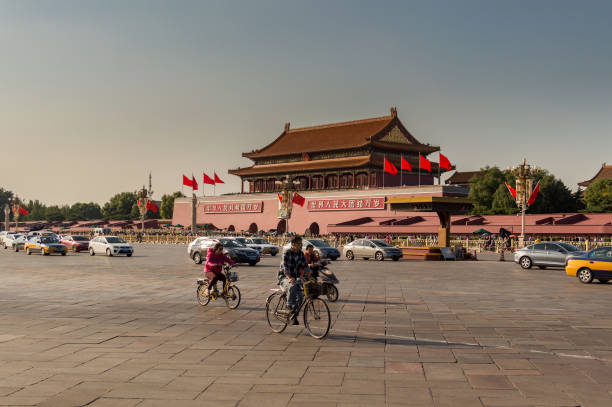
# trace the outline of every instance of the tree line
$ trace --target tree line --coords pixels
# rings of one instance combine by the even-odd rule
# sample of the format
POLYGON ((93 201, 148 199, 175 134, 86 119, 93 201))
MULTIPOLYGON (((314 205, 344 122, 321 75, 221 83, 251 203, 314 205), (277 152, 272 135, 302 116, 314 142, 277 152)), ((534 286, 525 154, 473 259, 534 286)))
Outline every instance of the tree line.
MULTIPOLYGON (((593 212, 612 212, 612 179, 600 179, 588 186, 584 191, 579 188, 573 192, 560 180, 546 170, 541 169, 533 173, 534 185, 540 180, 540 190, 535 203, 528 208, 527 212, 535 214, 552 213, 593 212)), ((515 175, 510 170, 502 170, 495 166, 491 167, 487 166, 481 169, 480 173, 470 179, 470 189, 469 196, 474 202, 473 214, 483 215, 490 214, 510 214, 517 213, 518 209, 514 199, 509 192, 505 184, 515 187, 515 175)))
MULTIPOLYGON (((22 201, 21 206, 30 212, 19 217, 19 221, 50 221, 54 222, 61 221, 112 220, 133 220, 140 219, 140 214, 137 204, 138 197, 132 192, 122 192, 111 197, 109 201, 102 205, 92 202, 87 203, 79 202, 72 205, 46 205, 37 200, 22 201)), ((163 194, 158 212, 147 211, 145 219, 172 219, 175 198, 184 196, 180 191, 170 194, 163 194)), ((0 218, 4 222, 4 207, 14 195, 11 191, 0 187, 0 218)), ((12 212, 10 220, 14 220, 12 212)))

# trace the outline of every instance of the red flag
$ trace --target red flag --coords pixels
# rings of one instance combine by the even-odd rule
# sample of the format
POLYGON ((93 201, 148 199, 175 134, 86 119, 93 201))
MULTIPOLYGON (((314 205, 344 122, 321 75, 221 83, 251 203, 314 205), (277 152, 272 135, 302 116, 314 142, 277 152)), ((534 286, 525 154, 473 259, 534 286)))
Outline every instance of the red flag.
POLYGON ((224 182, 220 179, 216 173, 215 171, 214 176, 214 182, 217 183, 223 184, 224 182))
POLYGON ((297 193, 297 192, 293 194, 292 202, 300 206, 304 206, 306 199, 297 193))
POLYGON ((183 185, 190 187, 193 187, 193 184, 192 180, 183 175, 183 185))
POLYGON ((413 171, 412 170, 412 168, 410 164, 407 160, 406 161, 402 155, 401 160, 401 170, 413 171))
POLYGON ((24 216, 29 214, 29 211, 21 206, 18 207, 18 212, 20 215, 24 215, 24 216))
POLYGON ((281 194, 277 193, 278 198, 280 203, 282 204, 282 198, 281 194))
POLYGON ((509 191, 514 198, 516 198, 516 190, 513 188, 507 183, 504 185, 506 185, 509 191))
POLYGON ((532 205, 534 204, 539 192, 540 185, 540 181, 539 180, 532 192, 528 200, 528 205, 532 205))
POLYGON ((158 207, 154 202, 149 200, 147 203, 146 208, 147 209, 155 213, 159 212, 158 211, 158 207))
POLYGON ((192 181, 193 187, 192 187, 194 191, 198 190, 198 184, 195 178, 195 177, 192 176, 192 181))
POLYGON ((397 168, 389 161, 385 158, 384 159, 384 171, 393 175, 396 175, 398 172, 397 168))
POLYGON ((420 154, 419 153, 420 163, 420 169, 425 169, 429 171, 427 172, 431 172, 431 162, 423 156, 420 154))
POLYGON ((204 184, 214 185, 215 183, 215 181, 206 174, 204 172, 203 176, 203 180, 204 184))
POLYGON ((452 168, 451 164, 447 157, 440 153, 440 164, 439 162, 440 167, 448 171, 450 171, 452 168))

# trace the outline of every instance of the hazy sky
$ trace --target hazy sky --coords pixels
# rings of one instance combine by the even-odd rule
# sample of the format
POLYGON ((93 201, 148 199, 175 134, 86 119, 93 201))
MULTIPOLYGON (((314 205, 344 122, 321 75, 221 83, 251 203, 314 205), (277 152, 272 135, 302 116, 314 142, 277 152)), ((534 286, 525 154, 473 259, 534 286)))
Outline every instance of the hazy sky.
POLYGON ((517 163, 523 158, 556 174, 571 188, 594 175, 603 162, 612 163, 612 2, 608 1, 340 1, 214 1, 0 1, 0 185, 27 199, 39 199, 47 203, 106 202, 114 192, 131 191, 146 181, 152 170, 155 197, 180 189, 181 174, 215 170, 227 183, 216 192, 238 191, 238 178, 227 174, 227 169, 250 164, 240 153, 266 145, 281 133, 287 120, 294 127, 386 115, 390 106, 397 106, 400 119, 419 141, 439 145, 459 170, 475 170, 487 164, 506 167, 517 163))

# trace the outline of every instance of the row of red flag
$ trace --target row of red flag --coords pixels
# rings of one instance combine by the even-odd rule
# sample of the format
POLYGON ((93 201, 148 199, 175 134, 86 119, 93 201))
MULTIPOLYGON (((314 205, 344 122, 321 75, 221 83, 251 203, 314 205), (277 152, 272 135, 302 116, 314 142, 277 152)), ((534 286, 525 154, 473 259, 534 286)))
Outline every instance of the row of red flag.
MULTIPOLYGON (((159 209, 158 207, 153 201, 149 200, 148 200, 146 205, 146 209, 151 211, 155 213, 157 213, 159 209)), ((139 207, 140 205, 140 200, 137 200, 137 203, 139 207)))
MULTIPOLYGON (((303 207, 306 201, 306 199, 302 196, 296 192, 294 192, 291 201, 294 203, 302 207, 303 207)), ((277 193, 278 198, 280 203, 282 204, 282 198, 281 194, 277 193)))
MULTIPOLYGON (((432 167, 431 162, 426 158, 419 153, 419 169, 428 170, 426 171, 431 172, 432 167)), ((384 171, 393 175, 397 175, 398 170, 395 165, 385 158, 384 159, 384 171)), ((448 171, 452 170, 452 165, 447 157, 440 153, 440 160, 439 164, 440 168, 443 168, 448 171)), ((401 155, 401 170, 412 171, 412 167, 410 163, 401 155)))
MULTIPOLYGON (((533 205, 539 193, 540 185, 540 181, 538 181, 538 182, 533 190, 530 195, 527 202, 528 205, 533 205)), ((507 182, 506 184, 505 184, 511 195, 515 198, 516 198, 516 189, 511 187, 507 182)))
POLYGON ((29 211, 25 208, 20 205, 16 206, 18 207, 14 206, 13 205, 13 210, 14 214, 16 212, 21 215, 25 215, 24 216, 29 214, 29 211))
MULTIPOLYGON (((208 174, 203 173, 203 183, 210 185, 220 184, 224 184, 224 180, 223 182, 214 171, 214 177, 212 178, 207 175, 208 174)), ((198 184, 194 176, 191 177, 191 179, 183 175, 183 185, 186 186, 191 187, 194 191, 198 190, 198 184)))

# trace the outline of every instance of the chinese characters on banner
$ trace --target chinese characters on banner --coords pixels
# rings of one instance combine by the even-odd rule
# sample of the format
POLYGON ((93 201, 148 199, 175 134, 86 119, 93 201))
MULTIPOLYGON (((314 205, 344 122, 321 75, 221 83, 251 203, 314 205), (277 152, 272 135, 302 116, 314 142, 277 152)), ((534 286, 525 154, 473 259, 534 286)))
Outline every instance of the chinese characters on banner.
POLYGON ((231 202, 209 203, 203 203, 205 213, 258 213, 262 212, 263 208, 263 201, 259 201, 255 202, 251 201, 252 202, 231 202))
POLYGON ((307 206, 310 211, 343 210, 368 210, 385 209, 385 197, 368 197, 366 198, 343 198, 321 199, 308 199, 308 203, 307 206))

